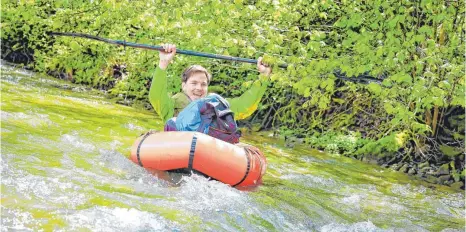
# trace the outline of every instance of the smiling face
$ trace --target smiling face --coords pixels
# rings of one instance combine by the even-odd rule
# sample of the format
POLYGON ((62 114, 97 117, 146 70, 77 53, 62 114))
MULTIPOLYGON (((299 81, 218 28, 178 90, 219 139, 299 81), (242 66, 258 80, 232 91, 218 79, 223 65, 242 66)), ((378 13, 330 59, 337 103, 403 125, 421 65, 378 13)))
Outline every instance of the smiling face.
POLYGON ((188 77, 186 82, 182 82, 182 89, 185 94, 193 101, 206 96, 207 95, 208 87, 208 79, 204 72, 194 72, 188 77))

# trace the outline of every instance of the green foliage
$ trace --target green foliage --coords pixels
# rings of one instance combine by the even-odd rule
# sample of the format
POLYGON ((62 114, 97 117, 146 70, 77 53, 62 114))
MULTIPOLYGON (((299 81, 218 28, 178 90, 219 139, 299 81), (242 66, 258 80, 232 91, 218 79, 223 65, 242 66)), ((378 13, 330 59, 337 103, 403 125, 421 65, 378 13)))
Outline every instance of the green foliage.
POLYGON ((448 156, 452 156, 452 157, 456 156, 460 154, 462 154, 462 150, 458 149, 458 148, 445 145, 441 145, 440 148, 440 149, 442 152, 444 154, 448 156))
MULTIPOLYGON (((131 1, 127 0, 77 1, 9 1, 2 3, 2 40, 14 43, 9 49, 13 51, 32 49, 34 53, 34 69, 41 72, 58 71, 66 73, 77 83, 88 84, 98 88, 112 87, 110 93, 121 98, 146 99, 152 75, 158 60, 157 52, 116 46, 80 38, 50 37, 46 33, 53 31, 86 33, 112 39, 148 44, 176 43, 179 48, 235 56, 255 58, 261 56, 274 67, 273 84, 269 89, 261 110, 268 111, 268 107, 278 107, 274 112, 274 125, 285 131, 310 135, 331 131, 346 135, 350 131, 361 132, 361 137, 373 141, 360 148, 360 152, 375 153, 384 150, 394 150, 400 147, 394 136, 401 133, 406 135, 405 140, 415 140, 416 144, 433 132, 434 122, 429 122, 425 112, 465 105, 464 39, 464 1, 381 1, 293 1, 289 0, 229 1, 131 1), (347 82, 343 83, 331 73, 338 69, 349 77, 367 74, 388 77, 380 84, 359 85, 347 82), (116 80, 111 71, 115 65, 125 65, 128 74, 116 80), (289 63, 287 70, 275 66, 281 63, 289 63)), ((169 69, 169 88, 172 93, 180 90, 180 74, 188 64, 200 63, 213 73, 213 91, 223 90, 226 96, 237 96, 244 92, 257 77, 254 65, 183 56, 179 55, 169 69)), ((353 146, 337 144, 349 152, 354 150, 353 146)))
POLYGON ((328 153, 333 154, 341 154, 345 155, 350 156, 354 155, 356 151, 367 143, 369 142, 363 139, 359 133, 351 132, 346 135, 332 131, 328 131, 323 135, 314 135, 309 137, 305 139, 305 142, 315 148, 324 150, 328 153))
POLYGON ((356 154, 371 154, 380 155, 384 153, 385 152, 395 152, 402 148, 402 143, 401 145, 398 138, 398 134, 393 133, 388 136, 386 136, 376 141, 373 141, 369 142, 362 147, 356 151, 356 154))

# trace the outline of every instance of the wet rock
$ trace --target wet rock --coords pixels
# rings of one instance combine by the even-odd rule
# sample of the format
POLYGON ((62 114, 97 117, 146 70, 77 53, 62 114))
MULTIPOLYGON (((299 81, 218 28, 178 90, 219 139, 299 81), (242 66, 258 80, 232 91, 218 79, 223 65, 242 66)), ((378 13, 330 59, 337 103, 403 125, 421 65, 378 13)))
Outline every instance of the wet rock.
POLYGON ((450 185, 450 186, 455 189, 464 189, 464 183, 462 182, 456 182, 450 185))
POLYGON ((429 162, 425 161, 427 162, 422 163, 419 165, 419 169, 425 168, 426 167, 430 167, 430 166, 429 162))
POLYGON ((437 180, 438 180, 437 183, 440 184, 448 184, 448 182, 451 178, 451 175, 442 175, 438 177, 437 180))
POLYGON ((438 183, 438 182, 437 178, 431 175, 427 175, 425 180, 427 181, 425 182, 434 183, 438 183))
POLYGON ((425 177, 425 173, 419 172, 417 172, 416 176, 420 178, 424 178, 425 177))
POLYGON ((47 74, 53 77, 64 80, 72 81, 73 79, 73 75, 70 73, 63 72, 55 70, 53 71, 51 71, 47 72, 47 74))
POLYGON ((373 158, 369 160, 369 164, 379 165, 378 164, 380 163, 379 160, 375 159, 377 158, 373 158))
POLYGON ((449 164, 445 164, 441 166, 434 174, 438 176, 445 175, 449 174, 450 172, 449 168, 449 164))
POLYGON ((91 91, 92 89, 87 87, 79 86, 77 87, 75 87, 71 89, 73 92, 82 92, 91 91))
POLYGON ((462 153, 462 149, 458 147, 450 146, 442 144, 441 146, 440 144, 440 151, 445 155, 450 157, 454 157, 461 154, 462 153))
POLYGON ((298 138, 294 136, 285 136, 285 146, 290 148, 294 148, 297 142, 298 138))
POLYGON ((401 167, 400 164, 393 164, 390 168, 393 170, 398 171, 400 168, 401 167))
POLYGON ((73 86, 66 84, 53 83, 52 85, 51 83, 51 86, 62 89, 69 90, 73 88, 73 86))
POLYGON ((410 169, 409 168, 408 174, 411 175, 415 175, 416 173, 416 168, 414 167, 410 169))
POLYGON ((408 171, 409 167, 409 165, 408 164, 404 164, 399 170, 401 172, 406 173, 408 171))
POLYGON ((462 154, 459 156, 459 160, 465 161, 463 160, 465 160, 465 156, 466 155, 462 154))
POLYGON ((426 173, 431 173, 433 169, 430 167, 425 167, 421 168, 419 172, 421 173, 425 173, 428 174, 426 173))
POLYGON ((287 142, 285 142, 285 147, 292 148, 296 147, 295 146, 295 143, 287 142))

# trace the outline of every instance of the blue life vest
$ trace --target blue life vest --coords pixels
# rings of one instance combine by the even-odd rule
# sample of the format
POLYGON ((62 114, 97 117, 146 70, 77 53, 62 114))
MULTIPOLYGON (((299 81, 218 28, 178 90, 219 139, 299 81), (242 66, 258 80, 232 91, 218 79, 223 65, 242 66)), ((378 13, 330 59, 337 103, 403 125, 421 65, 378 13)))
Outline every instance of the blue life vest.
POLYGON ((181 111, 176 119, 176 131, 197 131, 233 144, 238 143, 241 134, 234 119, 234 115, 230 108, 230 106, 228 102, 218 94, 209 94, 208 96, 191 102, 190 104, 181 111))

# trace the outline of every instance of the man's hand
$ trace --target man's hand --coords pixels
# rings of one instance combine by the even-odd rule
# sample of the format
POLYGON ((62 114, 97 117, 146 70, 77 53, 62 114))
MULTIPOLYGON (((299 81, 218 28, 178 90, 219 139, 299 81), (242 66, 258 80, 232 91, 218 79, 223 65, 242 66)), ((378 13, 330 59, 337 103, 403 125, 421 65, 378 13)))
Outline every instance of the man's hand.
POLYGON ((272 68, 270 67, 266 64, 262 62, 263 57, 259 57, 258 59, 257 66, 259 72, 264 75, 268 77, 269 77, 272 71, 272 68))
POLYGON ((159 51, 159 67, 163 70, 165 70, 173 59, 176 53, 176 45, 172 44, 162 44, 162 46, 164 49, 164 51, 159 51))

